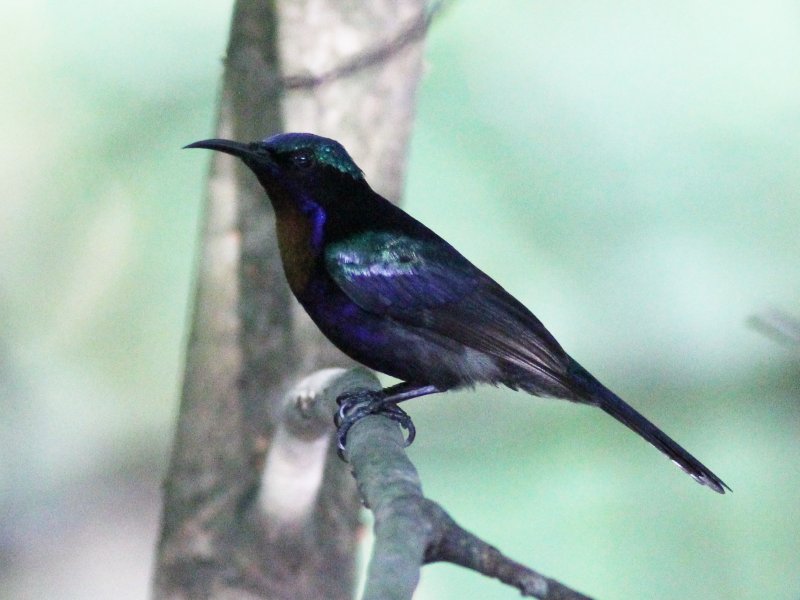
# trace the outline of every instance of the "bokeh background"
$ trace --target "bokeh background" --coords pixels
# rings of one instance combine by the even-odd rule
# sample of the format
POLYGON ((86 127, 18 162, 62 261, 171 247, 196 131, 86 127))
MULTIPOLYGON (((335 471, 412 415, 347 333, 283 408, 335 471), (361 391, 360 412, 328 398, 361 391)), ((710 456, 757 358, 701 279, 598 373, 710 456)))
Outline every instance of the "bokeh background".
MULTIPOLYGON (((491 3, 456 1, 431 29, 410 161, 406 206, 531 307, 573 355, 722 476, 735 493, 721 497, 694 483, 643 442, 599 411, 492 389, 428 398, 410 407, 420 434, 411 451, 429 495, 444 504, 460 522, 514 557, 601 598, 799 598, 800 589, 800 351, 748 327, 748 317, 776 307, 800 317, 800 4, 786 0, 647 3, 503 0, 491 3)), ((10 598, 143 598, 147 595, 159 514, 159 482, 165 469, 176 412, 207 155, 180 152, 181 145, 210 135, 232 2, 73 3, 32 0, 0 4, 0 116, 2 120, 0 238, 0 596, 10 598)), ((517 598, 517 592, 451 565, 426 566, 417 598, 517 598)))

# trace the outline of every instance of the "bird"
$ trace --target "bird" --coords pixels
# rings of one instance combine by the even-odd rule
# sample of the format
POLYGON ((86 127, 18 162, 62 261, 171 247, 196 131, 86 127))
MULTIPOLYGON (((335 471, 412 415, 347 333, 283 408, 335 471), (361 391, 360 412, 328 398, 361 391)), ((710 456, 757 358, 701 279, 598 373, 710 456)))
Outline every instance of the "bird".
MULTIPOLYGON (((283 133, 247 143, 224 139, 207 139, 184 146, 214 150, 239 158, 256 176, 274 208, 278 244, 284 272, 291 291, 322 333, 346 355, 367 367, 401 380, 366 401, 342 401, 337 423, 346 429, 366 413, 385 412, 413 432, 411 421, 397 404, 415 397, 483 384, 500 385, 537 396, 558 398, 599 408, 653 445, 698 482, 723 495, 730 488, 713 472, 576 362, 530 310, 428 227, 371 189, 362 171, 339 142, 310 133, 283 133)), ((346 441, 340 430, 340 449, 346 441)))

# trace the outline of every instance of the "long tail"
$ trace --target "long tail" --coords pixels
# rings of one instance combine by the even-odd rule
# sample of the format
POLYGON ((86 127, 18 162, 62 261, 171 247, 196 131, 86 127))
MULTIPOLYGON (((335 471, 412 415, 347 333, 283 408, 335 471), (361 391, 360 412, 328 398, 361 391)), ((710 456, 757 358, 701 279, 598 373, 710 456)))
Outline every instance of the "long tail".
POLYGON ((673 462, 697 481, 721 494, 732 490, 720 478, 641 414, 595 379, 592 375, 573 360, 570 370, 575 380, 586 393, 586 402, 597 406, 638 434, 670 458, 673 462))

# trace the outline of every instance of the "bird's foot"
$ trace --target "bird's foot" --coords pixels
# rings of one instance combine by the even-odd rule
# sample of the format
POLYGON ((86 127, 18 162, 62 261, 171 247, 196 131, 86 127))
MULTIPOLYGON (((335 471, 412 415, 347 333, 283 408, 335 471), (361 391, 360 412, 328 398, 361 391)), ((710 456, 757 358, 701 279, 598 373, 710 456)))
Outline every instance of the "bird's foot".
POLYGON ((409 446, 414 440, 416 432, 415 427, 409 415, 394 402, 386 401, 386 396, 383 390, 374 391, 368 390, 358 390, 353 392, 349 392, 338 397, 337 402, 339 408, 334 419, 337 430, 337 444, 339 457, 345 460, 344 453, 347 435, 351 427, 358 421, 366 416, 376 414, 382 415, 400 424, 400 426, 408 432, 405 441, 405 447, 409 446))

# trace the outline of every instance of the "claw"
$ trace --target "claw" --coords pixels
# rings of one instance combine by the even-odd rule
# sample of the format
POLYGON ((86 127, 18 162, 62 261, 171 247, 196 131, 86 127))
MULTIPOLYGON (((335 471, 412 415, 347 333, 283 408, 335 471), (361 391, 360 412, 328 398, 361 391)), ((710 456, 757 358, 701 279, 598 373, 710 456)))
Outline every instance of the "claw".
POLYGON ((392 403, 385 403, 379 413, 395 421, 404 429, 408 432, 405 441, 405 447, 410 446, 414 441, 416 434, 416 429, 410 416, 396 404, 392 403))
POLYGON ((340 458, 345 461, 344 453, 347 435, 351 427, 363 417, 373 414, 380 414, 400 424, 400 426, 408 432, 405 441, 406 447, 413 443, 416 433, 415 427, 409 415, 393 402, 387 402, 383 391, 360 390, 344 394, 337 399, 339 409, 334 418, 334 422, 337 428, 337 451, 340 458))

